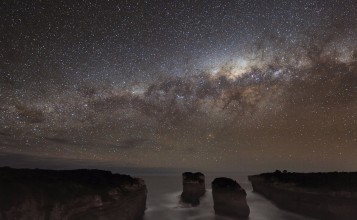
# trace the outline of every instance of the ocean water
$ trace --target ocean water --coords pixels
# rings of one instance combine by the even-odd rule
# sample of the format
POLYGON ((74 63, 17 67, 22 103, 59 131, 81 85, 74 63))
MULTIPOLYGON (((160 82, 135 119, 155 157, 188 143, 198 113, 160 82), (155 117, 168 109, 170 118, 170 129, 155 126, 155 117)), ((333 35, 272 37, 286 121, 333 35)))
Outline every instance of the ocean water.
MULTIPOLYGON (((147 208, 145 213, 144 220, 230 220, 230 218, 215 215, 213 208, 213 202, 211 184, 214 178, 213 176, 206 176, 206 193, 204 197, 201 197, 200 204, 195 207, 180 203, 180 195, 182 191, 182 176, 141 176, 145 181, 148 189, 147 208)), ((249 220, 312 220, 310 218, 305 217, 279 209, 273 203, 256 193, 252 192, 252 187, 246 176, 225 176, 235 179, 247 192, 247 201, 251 211, 249 220)))

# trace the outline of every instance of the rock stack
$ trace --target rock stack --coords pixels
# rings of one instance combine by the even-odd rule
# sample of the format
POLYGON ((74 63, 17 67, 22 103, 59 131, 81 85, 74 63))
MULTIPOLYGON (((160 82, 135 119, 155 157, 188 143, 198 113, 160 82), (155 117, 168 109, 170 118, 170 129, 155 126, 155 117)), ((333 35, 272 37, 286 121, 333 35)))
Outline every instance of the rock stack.
POLYGON ((199 203, 199 198, 205 194, 205 176, 201 173, 200 172, 194 173, 190 172, 186 172, 182 174, 183 182, 183 191, 181 195, 181 199, 183 202, 191 204, 193 206, 197 206, 199 203))
POLYGON ((213 197, 215 214, 224 215, 237 218, 246 218, 249 216, 250 212, 249 206, 247 204, 246 195, 246 191, 235 181, 229 178, 221 177, 215 179, 212 183, 212 191, 213 197))

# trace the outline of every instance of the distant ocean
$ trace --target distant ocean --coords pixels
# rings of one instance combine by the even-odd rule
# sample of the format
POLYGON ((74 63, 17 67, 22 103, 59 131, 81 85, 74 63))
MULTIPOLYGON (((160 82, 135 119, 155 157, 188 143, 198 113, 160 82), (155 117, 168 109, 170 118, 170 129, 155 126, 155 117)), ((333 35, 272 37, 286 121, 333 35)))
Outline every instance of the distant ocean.
MULTIPOLYGON (((229 220, 230 218, 215 215, 213 208, 213 202, 211 189, 211 185, 210 185, 214 178, 213 176, 206 176, 206 187, 207 191, 204 197, 202 197, 200 205, 196 207, 191 207, 180 203, 180 199, 179 197, 182 191, 182 176, 138 176, 144 179, 148 188, 147 208, 145 215, 144 220, 222 220, 229 220)), ((311 220, 311 218, 304 217, 293 213, 287 212, 278 208, 268 200, 258 194, 252 192, 252 188, 247 176, 229 176, 223 175, 235 179, 247 192, 247 200, 251 211, 249 220, 311 220)))

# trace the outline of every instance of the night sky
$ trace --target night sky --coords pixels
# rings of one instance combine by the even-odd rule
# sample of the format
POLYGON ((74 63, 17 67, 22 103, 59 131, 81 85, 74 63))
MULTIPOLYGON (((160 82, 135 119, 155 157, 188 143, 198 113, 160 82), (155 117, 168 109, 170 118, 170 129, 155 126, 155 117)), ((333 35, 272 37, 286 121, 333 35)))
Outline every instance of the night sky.
POLYGON ((269 0, 253 1, 180 1, 48 1, 3 0, 0 4, 0 165, 6 165, 27 167, 56 165, 66 167, 106 165, 157 170, 174 169, 221 171, 255 171, 279 169, 298 171, 357 170, 357 0, 287 1, 269 0))

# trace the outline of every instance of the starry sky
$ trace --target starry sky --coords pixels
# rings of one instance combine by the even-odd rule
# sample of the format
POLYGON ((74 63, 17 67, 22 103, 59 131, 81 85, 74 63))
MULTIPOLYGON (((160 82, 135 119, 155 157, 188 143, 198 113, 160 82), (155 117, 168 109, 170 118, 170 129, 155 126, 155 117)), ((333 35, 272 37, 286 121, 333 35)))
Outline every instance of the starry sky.
POLYGON ((3 0, 0 4, 0 165, 27 167, 37 166, 48 167, 108 166, 158 170, 176 169, 222 171, 254 171, 284 169, 299 171, 357 170, 357 2, 353 0, 290 0, 184 1, 179 0, 157 1, 101 1, 97 0, 61 1, 39 0, 33 1, 3 0))

